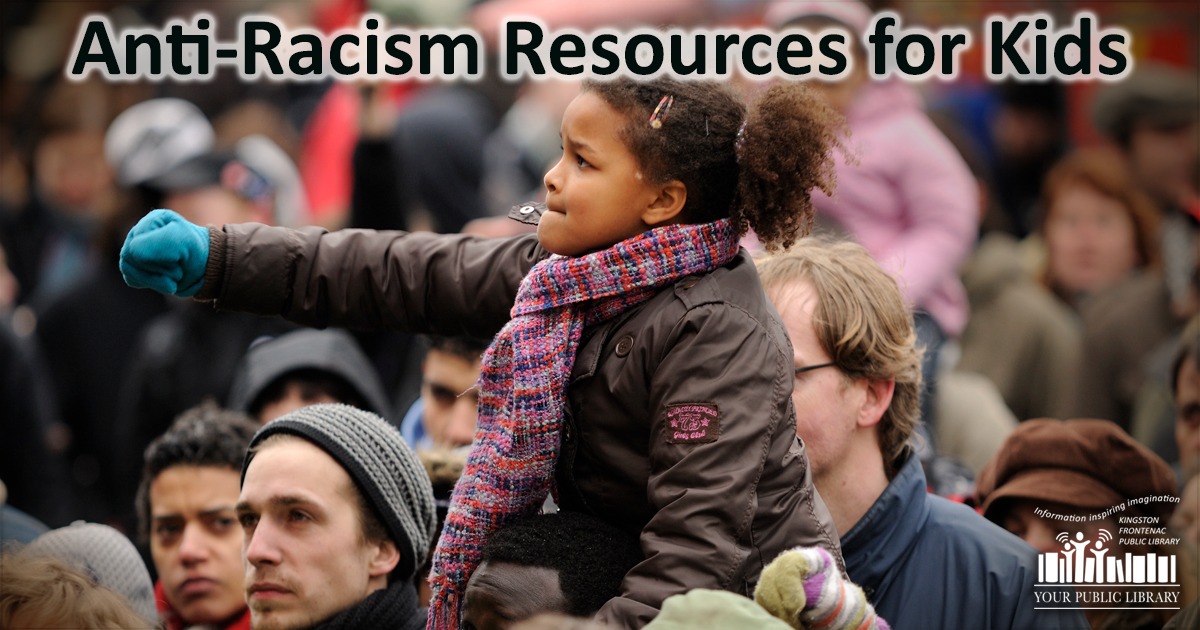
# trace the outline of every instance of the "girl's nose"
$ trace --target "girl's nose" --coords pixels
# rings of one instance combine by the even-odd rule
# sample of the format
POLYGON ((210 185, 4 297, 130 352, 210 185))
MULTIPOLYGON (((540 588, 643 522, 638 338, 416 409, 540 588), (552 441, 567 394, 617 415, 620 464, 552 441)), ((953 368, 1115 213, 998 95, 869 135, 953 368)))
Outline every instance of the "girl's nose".
POLYGON ((548 193, 553 193, 558 191, 560 186, 559 173, 560 166, 562 165, 562 159, 551 168, 551 169, 547 171, 544 177, 544 184, 548 193))

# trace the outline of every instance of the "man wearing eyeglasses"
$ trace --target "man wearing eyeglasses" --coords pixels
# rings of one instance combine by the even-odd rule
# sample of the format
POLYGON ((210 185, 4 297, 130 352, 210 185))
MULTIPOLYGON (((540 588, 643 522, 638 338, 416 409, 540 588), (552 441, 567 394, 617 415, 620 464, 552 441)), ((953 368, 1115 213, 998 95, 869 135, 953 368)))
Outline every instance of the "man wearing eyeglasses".
POLYGON ((1088 628, 1079 610, 1035 610, 1033 584, 1037 577, 1036 550, 966 507, 927 493, 923 470, 909 443, 920 417, 921 366, 911 316, 895 283, 860 245, 806 239, 797 248, 758 262, 762 283, 779 312, 793 345, 796 373, 793 395, 798 431, 808 450, 816 486, 834 518, 850 579, 862 587, 880 615, 895 628, 1088 628))

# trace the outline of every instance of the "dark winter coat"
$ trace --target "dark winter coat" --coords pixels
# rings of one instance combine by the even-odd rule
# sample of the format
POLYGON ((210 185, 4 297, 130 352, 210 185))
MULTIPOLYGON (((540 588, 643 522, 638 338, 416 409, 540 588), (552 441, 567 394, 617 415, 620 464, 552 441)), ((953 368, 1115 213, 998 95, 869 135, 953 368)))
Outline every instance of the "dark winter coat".
POLYGON ((918 458, 911 455, 881 496, 841 540, 849 578, 864 589, 877 612, 896 629, 969 629, 982 630, 1088 628, 1088 623, 1079 610, 1035 610, 1034 583, 1037 578, 1036 551, 1020 539, 981 516, 970 508, 927 492, 925 475, 918 458))
MULTIPOLYGON (((647 559, 625 576, 621 596, 608 602, 598 615, 604 621, 637 628, 654 618, 665 597, 699 587, 751 594, 763 566, 781 552, 798 545, 823 545, 839 558, 835 531, 826 509, 813 488, 804 446, 796 437, 792 399, 793 355, 786 333, 765 296, 750 258, 743 251, 730 264, 703 275, 684 278, 619 316, 584 330, 569 386, 556 481, 561 509, 588 512, 639 536, 647 559), (673 430, 667 417, 682 404, 714 411, 719 421, 707 430, 690 433, 673 430)), ((230 225, 210 231, 210 255, 205 284, 197 298, 215 300, 218 307, 279 315, 307 325, 385 328, 490 338, 507 322, 521 278, 546 254, 533 235, 497 240, 398 232, 291 230, 255 225, 230 225)))

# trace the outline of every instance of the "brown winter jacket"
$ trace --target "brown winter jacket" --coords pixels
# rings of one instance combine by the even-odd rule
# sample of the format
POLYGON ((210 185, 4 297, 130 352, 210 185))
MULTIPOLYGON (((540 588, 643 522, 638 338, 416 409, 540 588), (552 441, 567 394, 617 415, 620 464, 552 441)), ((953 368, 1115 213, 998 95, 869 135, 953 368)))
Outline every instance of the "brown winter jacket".
MULTIPOLYGON (((698 587, 728 590, 750 595, 764 565, 781 552, 798 545, 822 545, 841 560, 835 529, 811 482, 804 445, 797 439, 792 403, 793 355, 786 334, 763 292, 752 262, 743 251, 729 265, 704 275, 685 278, 614 319, 584 329, 569 388, 556 481, 562 509, 591 513, 640 537, 646 559, 625 576, 621 596, 609 601, 598 615, 602 621, 637 629, 653 618, 666 597, 698 587), (717 425, 690 433, 670 428, 669 420, 716 411, 717 425)), ((345 230, 328 234, 317 228, 292 230, 255 225, 229 225, 210 231, 210 258, 200 299, 214 300, 218 307, 286 317, 305 325, 392 329, 490 338, 507 322, 521 278, 546 254, 533 235, 494 240, 428 234, 345 230)))

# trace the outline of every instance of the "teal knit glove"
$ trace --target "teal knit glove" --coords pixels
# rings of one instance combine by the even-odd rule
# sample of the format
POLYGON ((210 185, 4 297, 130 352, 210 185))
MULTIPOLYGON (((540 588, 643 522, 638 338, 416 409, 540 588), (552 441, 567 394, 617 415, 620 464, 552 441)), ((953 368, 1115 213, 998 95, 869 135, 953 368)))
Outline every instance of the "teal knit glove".
POLYGON ((195 295, 202 287, 209 251, 209 234, 206 228, 192 224, 171 210, 157 209, 146 215, 129 232, 120 253, 120 270, 127 285, 136 288, 149 288, 161 293, 187 297, 195 295))

